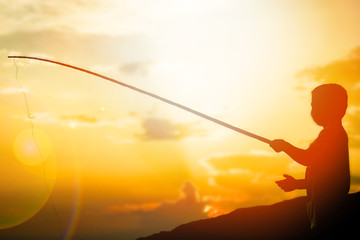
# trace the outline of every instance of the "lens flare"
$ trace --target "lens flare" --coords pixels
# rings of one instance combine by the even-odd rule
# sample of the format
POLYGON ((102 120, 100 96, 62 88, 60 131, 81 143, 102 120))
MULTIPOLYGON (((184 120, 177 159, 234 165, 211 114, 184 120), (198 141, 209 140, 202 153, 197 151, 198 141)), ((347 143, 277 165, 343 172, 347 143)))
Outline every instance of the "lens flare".
POLYGON ((38 130, 26 129, 17 135, 14 142, 13 147, 16 158, 22 163, 29 166, 34 166, 43 163, 48 157, 50 153, 50 142, 47 136, 44 132, 38 130))
POLYGON ((30 129, 26 129, 17 134, 13 143, 13 152, 3 156, 0 162, 0 182, 5 183, 0 189, 0 229, 4 229, 13 227, 25 222, 30 219, 40 211, 48 200, 51 194, 56 178, 57 167, 55 154, 51 154, 51 144, 46 134, 40 131, 30 129), (36 141, 34 144, 33 134, 36 141))

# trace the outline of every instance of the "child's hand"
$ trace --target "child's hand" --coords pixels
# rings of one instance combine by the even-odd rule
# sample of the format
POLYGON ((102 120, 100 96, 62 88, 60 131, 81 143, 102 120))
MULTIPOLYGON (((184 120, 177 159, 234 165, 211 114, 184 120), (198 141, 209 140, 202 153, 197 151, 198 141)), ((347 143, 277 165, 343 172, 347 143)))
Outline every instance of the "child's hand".
POLYGON ((271 145, 269 146, 275 150, 273 151, 279 152, 283 151, 287 148, 288 144, 287 142, 281 139, 274 139, 276 140, 272 140, 269 145, 271 145))
POLYGON ((293 177, 289 175, 285 174, 284 175, 285 179, 277 181, 276 182, 276 183, 280 188, 286 192, 292 191, 296 189, 297 189, 297 180, 293 177))

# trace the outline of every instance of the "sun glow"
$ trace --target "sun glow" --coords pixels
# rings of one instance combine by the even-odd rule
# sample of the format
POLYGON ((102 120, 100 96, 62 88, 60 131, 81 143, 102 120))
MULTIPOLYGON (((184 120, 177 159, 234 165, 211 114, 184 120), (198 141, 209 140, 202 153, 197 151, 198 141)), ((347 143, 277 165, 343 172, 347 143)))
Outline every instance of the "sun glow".
MULTIPOLYGON (((237 108, 244 109, 258 109, 266 103, 273 101, 264 92, 269 92, 276 87, 276 81, 268 81, 274 71, 274 67, 280 60, 286 59, 287 56, 278 56, 278 48, 284 48, 278 38, 286 37, 282 31, 289 27, 281 21, 281 18, 270 15, 266 8, 257 8, 255 3, 247 3, 255 10, 251 12, 246 12, 241 9, 241 4, 232 3, 232 9, 228 8, 228 3, 220 1, 171 1, 171 3, 160 1, 152 7, 152 14, 148 13, 149 21, 157 24, 148 26, 152 30, 147 33, 153 41, 152 50, 154 59, 149 68, 149 89, 178 101, 185 105, 214 116, 226 115, 231 107, 233 112, 237 108), (166 29, 166 31, 159 31, 159 29, 166 29)), ((249 121, 254 122, 253 118, 249 121)))
POLYGON ((210 218, 214 218, 228 213, 228 212, 222 210, 209 205, 205 205, 204 210, 203 210, 210 218))
POLYGON ((38 130, 26 129, 18 134, 14 142, 13 147, 15 155, 20 162, 26 165, 33 166, 40 164, 47 160, 50 153, 50 142, 47 136, 44 132, 38 130))
POLYGON ((159 92, 164 95, 169 95, 170 98, 183 104, 206 112, 210 114, 218 114, 222 113, 222 109, 225 105, 227 100, 226 91, 227 86, 223 84, 220 78, 215 78, 213 72, 209 72, 207 68, 211 68, 211 65, 203 62, 192 62, 176 61, 178 62, 154 64, 150 69, 150 73, 153 79, 157 82, 155 91, 159 92))

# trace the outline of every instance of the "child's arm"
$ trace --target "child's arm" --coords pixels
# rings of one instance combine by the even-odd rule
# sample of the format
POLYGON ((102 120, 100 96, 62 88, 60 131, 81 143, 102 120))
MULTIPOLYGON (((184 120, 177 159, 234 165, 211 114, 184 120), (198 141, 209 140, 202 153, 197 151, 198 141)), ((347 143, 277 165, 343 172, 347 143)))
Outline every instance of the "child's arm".
POLYGON ((308 165, 309 160, 308 151, 303 149, 298 148, 287 142, 281 139, 278 139, 271 141, 270 146, 271 147, 277 152, 281 152, 282 151, 286 153, 288 155, 294 160, 300 164, 305 166, 309 166, 308 165))
POLYGON ((296 179, 290 175, 284 174, 285 179, 277 181, 276 182, 276 183, 280 188, 286 192, 292 191, 298 189, 306 189, 306 180, 304 179, 296 179))

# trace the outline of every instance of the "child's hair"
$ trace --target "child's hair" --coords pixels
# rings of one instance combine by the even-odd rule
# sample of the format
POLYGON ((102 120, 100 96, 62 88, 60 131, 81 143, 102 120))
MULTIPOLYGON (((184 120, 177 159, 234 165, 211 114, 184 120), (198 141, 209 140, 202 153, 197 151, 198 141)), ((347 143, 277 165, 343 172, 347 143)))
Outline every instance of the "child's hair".
POLYGON ((347 92, 341 85, 332 83, 330 84, 323 84, 316 87, 312 92, 313 101, 314 99, 317 103, 321 105, 322 111, 325 114, 330 118, 342 119, 345 114, 347 107, 348 97, 347 92))

